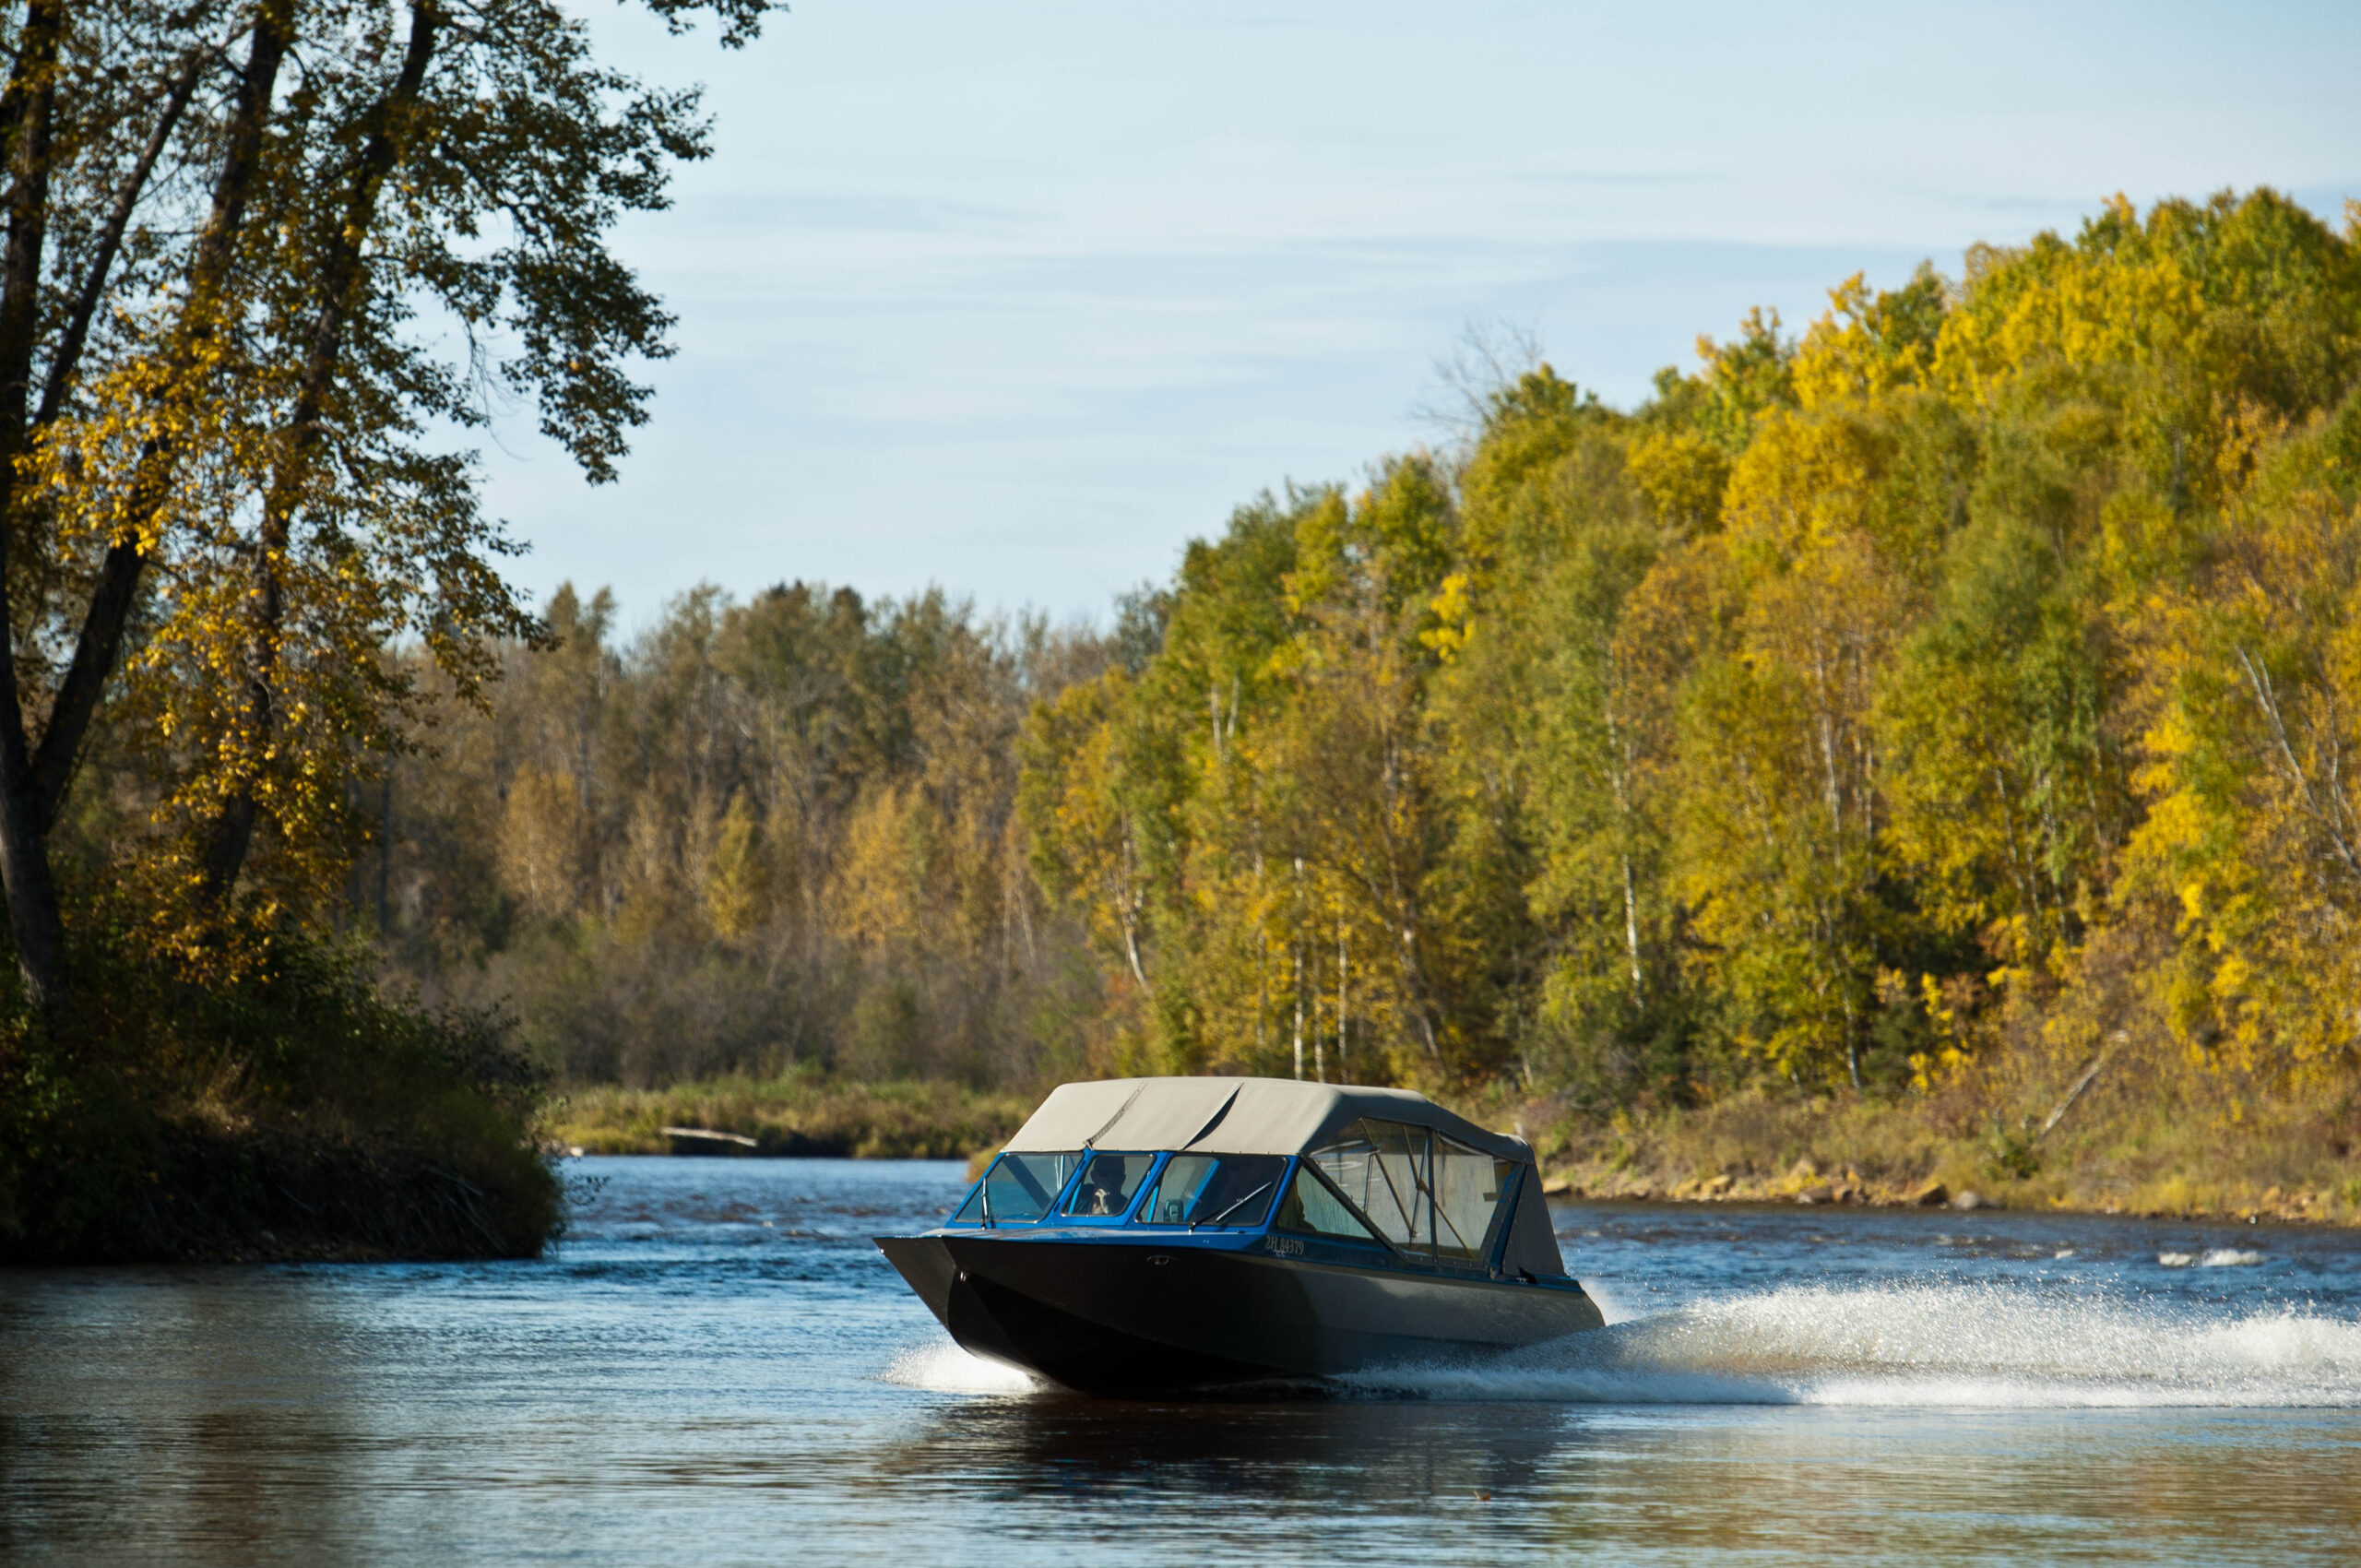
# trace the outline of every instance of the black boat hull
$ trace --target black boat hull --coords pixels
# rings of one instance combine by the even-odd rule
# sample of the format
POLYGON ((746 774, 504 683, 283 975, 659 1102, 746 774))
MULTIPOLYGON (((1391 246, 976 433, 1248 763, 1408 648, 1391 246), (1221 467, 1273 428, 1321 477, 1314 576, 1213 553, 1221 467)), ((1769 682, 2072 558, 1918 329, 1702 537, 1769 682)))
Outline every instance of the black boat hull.
POLYGON ((1391 1365, 1485 1358, 1601 1325, 1601 1313, 1576 1284, 1489 1279, 1157 1241, 1066 1241, 1046 1237, 1007 1238, 981 1233, 878 1239, 882 1250, 963 1348, 1086 1392, 1121 1395, 1170 1392, 1274 1378, 1332 1376, 1391 1365))

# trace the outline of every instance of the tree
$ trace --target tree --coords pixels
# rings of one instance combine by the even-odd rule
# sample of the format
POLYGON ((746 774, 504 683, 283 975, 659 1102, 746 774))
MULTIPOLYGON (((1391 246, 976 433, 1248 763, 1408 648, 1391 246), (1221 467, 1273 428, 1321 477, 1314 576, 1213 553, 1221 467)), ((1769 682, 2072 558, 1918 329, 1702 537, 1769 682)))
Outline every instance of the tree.
MULTIPOLYGON (((667 317, 604 243, 622 213, 662 207, 668 164, 704 152, 694 94, 655 93, 591 62, 582 24, 543 0, 270 0, 169 11, 138 0, 26 0, 0 113, 8 169, 6 262, 0 269, 0 605, 14 634, 0 668, 0 873, 27 994, 53 1017, 68 1005, 65 925, 48 847, 94 719, 117 690, 144 720, 160 822, 128 877, 160 933, 185 944, 216 930, 265 829, 278 867, 251 904, 258 920, 301 911, 334 881, 353 832, 348 782, 396 743, 421 688, 382 648, 414 635, 462 696, 490 674, 485 640, 531 624, 497 569, 511 542, 475 508, 468 454, 436 449, 433 425, 481 426, 492 407, 523 398, 594 481, 608 479, 648 395, 625 374, 632 360, 664 354, 667 317), (438 358, 428 319, 462 329, 466 358, 438 358)), ((733 47, 754 34, 767 0, 650 0, 676 26, 709 8, 733 47)))
POLYGON ((2141 740, 2148 762, 2140 780, 2153 802, 2129 846, 2133 886, 2177 908, 2184 937, 2166 977, 2175 1023, 2208 1060, 2272 1085, 2349 1087, 2361 1051, 2361 405, 2348 400, 2338 420, 2280 450, 2237 505, 2207 568, 2165 605, 2153 628, 2154 719, 2141 740))

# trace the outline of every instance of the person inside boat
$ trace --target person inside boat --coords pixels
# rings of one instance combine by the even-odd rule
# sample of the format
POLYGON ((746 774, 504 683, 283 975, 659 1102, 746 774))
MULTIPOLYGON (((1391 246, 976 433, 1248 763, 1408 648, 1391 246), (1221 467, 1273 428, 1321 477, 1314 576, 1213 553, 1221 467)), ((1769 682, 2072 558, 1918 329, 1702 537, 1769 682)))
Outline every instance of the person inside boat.
POLYGON ((1094 1153, 1063 1209, 1065 1215, 1085 1218, 1119 1218, 1127 1213, 1156 1158, 1152 1153, 1117 1154, 1094 1153))
POLYGON ((1078 1212, 1086 1216, 1105 1217, 1121 1212, 1115 1205, 1114 1197, 1106 1184, 1098 1182, 1086 1181, 1078 1197, 1078 1212))

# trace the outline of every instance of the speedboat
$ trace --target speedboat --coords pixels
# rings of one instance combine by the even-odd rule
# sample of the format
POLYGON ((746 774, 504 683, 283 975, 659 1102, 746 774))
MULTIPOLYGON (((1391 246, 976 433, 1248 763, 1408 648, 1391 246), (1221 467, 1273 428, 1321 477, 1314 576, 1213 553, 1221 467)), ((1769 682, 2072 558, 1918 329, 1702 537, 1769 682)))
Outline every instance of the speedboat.
POLYGON ((1159 1077, 1064 1084, 1048 1096, 940 1228, 875 1242, 960 1346, 1085 1393, 1148 1395, 1275 1379, 1314 1379, 1400 1364, 1481 1359, 1600 1326, 1600 1311, 1562 1265, 1529 1145, 1480 1128, 1411 1091, 1242 1077, 1159 1077))

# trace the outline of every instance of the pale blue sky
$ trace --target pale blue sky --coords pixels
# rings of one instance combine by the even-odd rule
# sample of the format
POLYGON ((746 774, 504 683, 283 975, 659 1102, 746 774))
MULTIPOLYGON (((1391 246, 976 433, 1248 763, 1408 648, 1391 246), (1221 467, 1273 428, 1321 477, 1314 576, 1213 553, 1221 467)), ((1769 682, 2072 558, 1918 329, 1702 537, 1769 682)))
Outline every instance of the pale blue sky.
POLYGON ((2116 189, 2141 200, 2271 183, 2331 217, 2361 188, 2361 5, 1690 5, 1131 3, 1127 0, 801 0, 741 54, 599 6, 592 14, 607 60, 662 83, 706 82, 717 155, 682 173, 675 209, 631 224, 621 247, 679 316, 677 357, 648 369, 658 398, 616 485, 590 490, 520 413, 486 446, 490 503, 533 548, 516 574, 538 596, 564 579, 614 586, 633 624, 703 579, 741 594, 797 576, 901 594, 936 581, 985 605, 1097 617, 1117 589, 1170 572, 1180 547, 1265 486, 1358 476, 1373 458, 1431 439, 1432 365, 1470 322, 1532 327, 1558 369, 1621 405, 1758 302, 1800 326, 1853 269, 1891 284, 1924 256, 1955 275, 1964 246, 2073 224, 2116 189))

